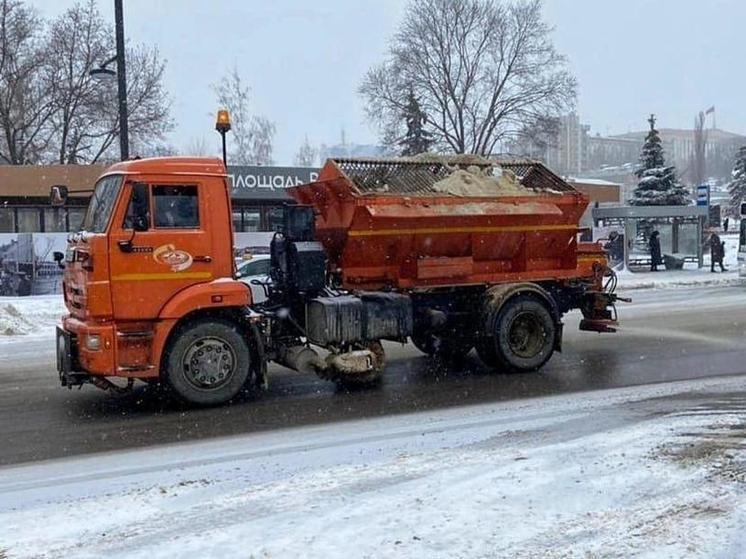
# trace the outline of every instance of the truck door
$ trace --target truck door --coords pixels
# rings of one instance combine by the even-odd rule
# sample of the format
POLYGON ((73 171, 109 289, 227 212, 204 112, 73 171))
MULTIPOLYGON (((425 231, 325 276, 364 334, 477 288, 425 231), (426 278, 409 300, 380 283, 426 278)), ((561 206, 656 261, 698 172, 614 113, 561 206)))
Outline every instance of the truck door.
POLYGON ((168 183, 159 181, 151 183, 129 183, 129 201, 118 228, 112 228, 110 252, 110 270, 114 316, 118 319, 155 319, 167 301, 180 291, 192 285, 209 281, 213 278, 211 236, 205 228, 208 214, 204 184, 197 182, 168 183))

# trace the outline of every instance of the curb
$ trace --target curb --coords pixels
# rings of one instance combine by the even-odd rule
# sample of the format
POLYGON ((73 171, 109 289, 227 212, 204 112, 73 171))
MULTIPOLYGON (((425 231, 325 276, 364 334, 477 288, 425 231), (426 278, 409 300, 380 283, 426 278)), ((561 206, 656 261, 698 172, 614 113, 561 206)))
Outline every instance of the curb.
POLYGON ((630 285, 625 285, 620 281, 617 286, 617 290, 628 291, 646 289, 666 289, 712 287, 723 287, 746 286, 746 278, 730 278, 725 280, 721 280, 715 279, 711 280, 689 281, 676 281, 668 283, 663 283, 652 281, 648 283, 642 283, 630 285))

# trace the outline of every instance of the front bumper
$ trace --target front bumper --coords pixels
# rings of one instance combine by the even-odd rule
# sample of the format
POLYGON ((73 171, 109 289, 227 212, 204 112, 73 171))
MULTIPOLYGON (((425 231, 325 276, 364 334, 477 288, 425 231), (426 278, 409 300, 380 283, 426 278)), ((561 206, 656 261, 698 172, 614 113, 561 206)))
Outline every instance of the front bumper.
POLYGON ((57 328, 56 344, 57 368, 62 386, 73 386, 82 384, 94 377, 112 376, 115 366, 113 326, 106 324, 87 323, 70 316, 63 318, 62 326, 57 328), (100 339, 99 349, 94 350, 86 348, 86 339, 93 334, 100 339))

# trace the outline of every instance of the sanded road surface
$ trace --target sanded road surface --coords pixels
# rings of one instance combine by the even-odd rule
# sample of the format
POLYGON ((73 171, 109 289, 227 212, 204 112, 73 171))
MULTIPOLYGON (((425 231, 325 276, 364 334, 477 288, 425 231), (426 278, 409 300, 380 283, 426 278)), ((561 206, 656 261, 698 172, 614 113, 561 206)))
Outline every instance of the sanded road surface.
POLYGON ((387 344, 388 367, 381 387, 348 393, 312 376, 272 368, 269 390, 259 395, 247 395, 232 405, 210 409, 190 409, 160 396, 156 390, 142 388, 129 395, 115 396, 90 387, 71 391, 59 387, 54 368, 54 340, 6 342, 0 348, 0 466, 67 456, 324 423, 332 431, 337 421, 573 392, 581 399, 586 391, 722 375, 746 374, 746 287, 634 291, 628 294, 636 300, 620 308, 622 326, 619 333, 605 335, 577 332, 578 315, 567 315, 563 353, 555 355, 540 373, 506 375, 487 370, 473 353, 459 366, 442 367, 410 346, 387 344))

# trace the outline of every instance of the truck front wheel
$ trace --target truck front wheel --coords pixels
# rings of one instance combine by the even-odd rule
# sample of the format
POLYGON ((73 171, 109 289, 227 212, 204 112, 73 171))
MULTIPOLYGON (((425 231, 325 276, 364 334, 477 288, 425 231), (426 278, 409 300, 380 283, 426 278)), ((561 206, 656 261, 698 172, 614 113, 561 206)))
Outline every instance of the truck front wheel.
POLYGON ((523 372, 536 370, 543 366, 553 354, 557 332, 557 327, 550 311, 542 301, 530 295, 517 295, 508 300, 498 309, 487 309, 487 335, 482 338, 477 346, 478 355, 482 361, 489 366, 498 368, 505 372, 523 372))
POLYGON ((228 322, 216 320, 206 320, 186 324, 177 331, 170 345, 163 373, 164 379, 170 388, 183 400, 192 404, 208 406, 222 404, 234 398, 244 386, 249 376, 250 364, 250 354, 248 344, 233 325, 228 322))

